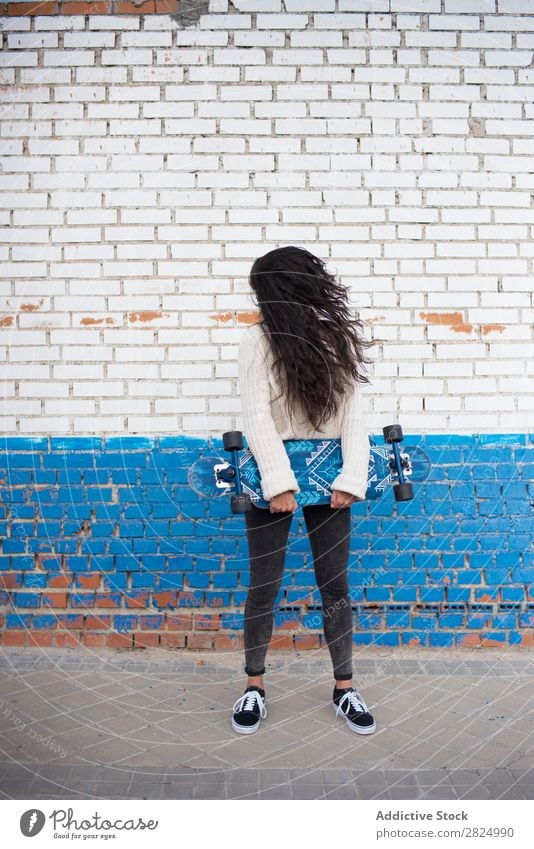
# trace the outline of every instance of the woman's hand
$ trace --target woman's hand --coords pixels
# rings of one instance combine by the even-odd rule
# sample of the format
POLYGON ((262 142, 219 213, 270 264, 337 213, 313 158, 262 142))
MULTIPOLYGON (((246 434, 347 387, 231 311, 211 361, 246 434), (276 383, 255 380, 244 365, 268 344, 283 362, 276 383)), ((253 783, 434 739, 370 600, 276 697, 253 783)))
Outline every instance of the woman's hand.
POLYGON ((359 498, 347 492, 337 490, 333 490, 330 505, 333 508, 337 508, 350 507, 352 503, 365 500, 364 498, 359 498))
POLYGON ((291 512, 293 513, 299 508, 294 496, 293 491, 287 491, 274 496, 270 501, 270 513, 283 512, 291 512))

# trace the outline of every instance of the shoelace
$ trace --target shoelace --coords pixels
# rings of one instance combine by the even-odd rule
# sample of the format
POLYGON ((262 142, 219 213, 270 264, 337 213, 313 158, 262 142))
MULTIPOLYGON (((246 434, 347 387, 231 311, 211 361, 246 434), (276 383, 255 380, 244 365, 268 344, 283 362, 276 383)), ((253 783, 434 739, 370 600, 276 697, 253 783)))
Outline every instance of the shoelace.
POLYGON ((246 711, 252 711, 256 703, 258 703, 260 710, 260 717, 265 718, 267 712, 264 703, 263 699, 258 691, 254 690, 242 695, 235 703, 233 707, 233 712, 246 711))
POLYGON ((362 697, 354 690, 345 693, 340 699, 336 711, 336 717, 340 712, 347 713, 350 711, 350 707, 352 707, 359 712, 369 713, 368 709, 362 697), (348 701, 349 707, 347 711, 343 711, 343 705, 348 701))

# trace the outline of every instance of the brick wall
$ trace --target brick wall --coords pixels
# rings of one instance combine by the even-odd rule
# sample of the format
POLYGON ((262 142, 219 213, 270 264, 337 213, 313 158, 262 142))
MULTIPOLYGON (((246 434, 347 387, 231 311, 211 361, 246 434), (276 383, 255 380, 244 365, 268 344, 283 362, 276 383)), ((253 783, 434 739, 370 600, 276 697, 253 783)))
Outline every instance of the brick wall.
MULTIPOLYGON (((199 501, 187 487, 186 467, 206 441, 242 424, 237 386, 237 348, 243 327, 256 318, 246 279, 254 257, 279 244, 301 244, 324 258, 350 288, 353 309, 365 320, 369 338, 380 337, 366 395, 370 434, 397 419, 433 455, 433 476, 410 506, 387 501, 353 506, 351 584, 354 588, 355 643, 398 645, 532 644, 534 402, 532 341, 534 9, 530 0, 240 0, 133 7, 131 3, 8 3, 0 7, 0 259, 0 352, 3 390, 0 516, 3 642, 16 642, 239 647, 247 563, 242 519, 230 516, 226 504, 199 501)), ((319 646, 320 637, 309 549, 299 512, 292 531, 275 632, 278 645, 319 646)))

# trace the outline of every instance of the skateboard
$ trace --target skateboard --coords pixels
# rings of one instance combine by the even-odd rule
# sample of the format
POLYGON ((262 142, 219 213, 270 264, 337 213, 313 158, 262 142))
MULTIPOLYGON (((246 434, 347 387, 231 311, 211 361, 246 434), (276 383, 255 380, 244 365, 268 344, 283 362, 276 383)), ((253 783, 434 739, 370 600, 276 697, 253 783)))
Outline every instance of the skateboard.
MULTIPOLYGON (((196 493, 207 498, 223 498, 230 495, 231 512, 235 514, 247 512, 253 503, 260 508, 268 508, 270 503, 263 498, 260 472, 251 450, 244 445, 242 431, 231 431, 223 434, 223 449, 231 455, 229 459, 219 456, 202 456, 191 465, 188 471, 188 483, 196 493)), ((370 436, 370 457, 368 469, 368 486, 364 500, 378 500, 392 484, 396 501, 408 501, 414 498, 412 482, 424 482, 430 473, 431 463, 427 454, 419 446, 406 445, 401 452, 399 444, 403 439, 402 428, 397 424, 382 428, 386 445, 378 445, 370 436)), ((326 504, 330 503, 332 482, 341 471, 342 465, 341 439, 314 439, 284 439, 284 445, 301 491, 293 494, 298 506, 326 504)))

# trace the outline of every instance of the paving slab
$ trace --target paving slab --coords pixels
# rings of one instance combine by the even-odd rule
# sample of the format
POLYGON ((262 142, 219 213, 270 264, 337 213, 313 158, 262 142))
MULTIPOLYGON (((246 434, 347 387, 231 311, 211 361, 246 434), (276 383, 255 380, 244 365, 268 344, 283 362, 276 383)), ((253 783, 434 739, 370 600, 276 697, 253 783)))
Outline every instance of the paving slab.
POLYGON ((367 736, 354 734, 330 707, 333 682, 329 663, 317 652, 276 652, 268 664, 266 678, 268 716, 254 736, 237 736, 230 727, 231 707, 245 685, 239 652, 132 651, 2 647, 0 657, 0 798, 27 799, 47 798, 304 799, 532 799, 534 795, 533 740, 534 653, 515 647, 492 650, 373 649, 367 653, 355 651, 356 683, 377 721, 377 732, 367 736))

